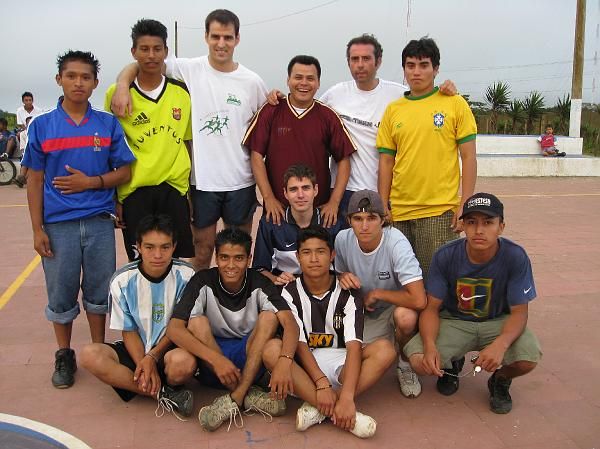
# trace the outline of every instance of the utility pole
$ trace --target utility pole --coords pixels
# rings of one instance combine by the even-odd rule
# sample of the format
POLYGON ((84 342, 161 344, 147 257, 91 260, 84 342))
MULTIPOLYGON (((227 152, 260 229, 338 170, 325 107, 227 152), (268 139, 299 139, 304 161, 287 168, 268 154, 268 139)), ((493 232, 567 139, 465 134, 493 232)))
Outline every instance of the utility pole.
POLYGON ((581 118, 582 108, 582 91, 583 75, 584 53, 585 22, 586 0, 577 0, 576 26, 575 33, 572 84, 570 119, 569 136, 574 137, 580 137, 581 118))
POLYGON ((178 24, 176 20, 175 23, 175 32, 174 43, 175 57, 178 57, 178 24))

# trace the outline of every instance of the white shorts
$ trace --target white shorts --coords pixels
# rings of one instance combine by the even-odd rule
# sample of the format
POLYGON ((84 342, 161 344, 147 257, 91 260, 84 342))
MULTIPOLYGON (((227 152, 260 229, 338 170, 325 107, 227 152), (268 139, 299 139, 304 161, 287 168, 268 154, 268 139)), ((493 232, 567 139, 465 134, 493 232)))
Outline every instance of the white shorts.
POLYGON ((346 348, 317 348, 312 351, 312 353, 319 367, 327 377, 330 383, 334 389, 341 389, 341 384, 339 380, 339 376, 345 364, 346 356, 346 348))

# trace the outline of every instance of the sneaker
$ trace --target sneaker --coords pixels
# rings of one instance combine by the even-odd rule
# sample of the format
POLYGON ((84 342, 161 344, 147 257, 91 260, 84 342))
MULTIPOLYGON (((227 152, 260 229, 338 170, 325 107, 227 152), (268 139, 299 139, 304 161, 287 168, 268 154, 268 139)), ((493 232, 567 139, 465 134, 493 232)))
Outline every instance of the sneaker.
POLYGON ((280 416, 286 413, 286 404, 284 399, 277 400, 273 399, 269 393, 262 391, 258 386, 251 386, 244 399, 243 406, 244 404, 245 411, 257 410, 265 413, 271 416, 280 416))
POLYGON ((452 369, 445 369, 444 375, 437 380, 436 387, 439 393, 448 396, 453 395, 458 390, 459 386, 459 378, 457 377, 462 370, 465 362, 465 358, 463 356, 460 360, 452 361, 452 369))
POLYGON ((62 389, 71 387, 74 383, 74 374, 77 369, 75 353, 71 348, 63 348, 55 352, 55 369, 52 378, 52 383, 54 387, 62 389))
POLYGON ((232 400, 231 396, 229 394, 217 397, 211 405, 202 407, 199 412, 198 418, 203 429, 207 431, 213 431, 220 427, 229 418, 229 425, 227 430, 229 431, 232 423, 239 428, 243 427, 243 419, 238 406, 235 401, 232 400), (238 424, 238 417, 240 422, 238 424))
POLYGON ((326 416, 320 413, 318 409, 307 402, 304 402, 298 410, 296 418, 296 430, 300 431, 304 431, 315 424, 319 424, 326 419, 326 416))
POLYGON ((371 417, 356 411, 355 426, 350 432, 356 436, 360 438, 370 438, 375 434, 377 425, 376 421, 371 417))
POLYGON ((421 394, 421 386, 418 378, 416 374, 410 366, 398 366, 396 371, 401 391, 404 396, 408 398, 415 398, 421 394))
POLYGON ((13 181, 18 187, 23 188, 25 185, 27 181, 26 182, 26 177, 20 174, 18 175, 17 175, 13 181))
POLYGON ((556 155, 556 157, 566 157, 566 152, 558 152, 556 155))
POLYGON ((0 155, 0 161, 5 161, 9 159, 8 155, 7 153, 3 153, 1 154, 0 155))
POLYGON ((161 417, 165 412, 172 412, 178 419, 182 420, 178 415, 178 413, 186 417, 191 416, 193 407, 193 395, 192 391, 182 388, 176 388, 165 384, 161 388, 157 395, 158 405, 155 414, 157 417, 161 417))
POLYGON ((505 414, 510 412, 512 408, 512 399, 509 393, 509 389, 511 385, 512 380, 498 377, 496 371, 488 380, 488 388, 490 395, 490 408, 494 413, 501 414, 505 414))

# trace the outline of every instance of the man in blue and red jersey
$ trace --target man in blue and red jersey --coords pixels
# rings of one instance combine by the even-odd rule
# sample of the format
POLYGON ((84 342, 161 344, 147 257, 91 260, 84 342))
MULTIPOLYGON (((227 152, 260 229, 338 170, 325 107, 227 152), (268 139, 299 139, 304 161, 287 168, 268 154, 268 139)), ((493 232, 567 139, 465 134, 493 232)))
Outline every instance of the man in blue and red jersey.
POLYGON ((97 78, 99 63, 90 52, 70 51, 57 58, 58 70, 55 81, 64 90, 56 108, 37 117, 30 125, 23 165, 29 168, 27 194, 34 238, 34 248, 42 258, 48 297, 46 316, 53 324, 56 340, 59 348, 55 355, 55 369, 51 381, 56 388, 67 388, 73 384, 76 367, 75 354, 70 347, 72 323, 80 311, 77 299, 81 285, 83 305, 86 311, 93 343, 103 343, 105 334, 105 316, 108 310, 108 285, 116 265, 114 227, 112 219, 115 212, 114 187, 130 180, 130 163, 136 159, 125 141, 123 130, 115 117, 108 113, 93 109, 88 101, 98 82, 97 78))
POLYGON ((287 201, 284 195, 283 176, 288 167, 294 164, 305 164, 315 172, 320 189, 314 204, 321 209, 324 227, 329 227, 336 223, 339 205, 343 197, 350 174, 350 163, 349 156, 355 151, 355 147, 342 121, 334 110, 314 99, 320 84, 321 67, 318 60, 312 56, 300 55, 292 58, 288 65, 288 87, 290 92, 287 98, 281 100, 277 105, 265 104, 254 117, 242 142, 251 152, 252 170, 264 201, 266 219, 279 224, 283 218, 287 201), (333 189, 329 191, 330 180, 329 161, 330 155, 338 163, 338 172, 333 189))

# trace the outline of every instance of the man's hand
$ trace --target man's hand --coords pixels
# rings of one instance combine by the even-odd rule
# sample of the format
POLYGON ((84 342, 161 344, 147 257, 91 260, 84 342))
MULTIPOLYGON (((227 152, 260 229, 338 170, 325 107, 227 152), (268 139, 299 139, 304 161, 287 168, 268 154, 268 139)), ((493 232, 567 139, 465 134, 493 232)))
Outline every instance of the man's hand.
POLYGON ((295 281, 296 277, 291 273, 287 272, 283 272, 279 275, 278 275, 274 282, 275 285, 282 286, 292 282, 295 281))
POLYGON ((364 308, 369 312, 373 312, 375 309, 374 305, 376 304, 379 299, 378 296, 377 298, 378 293, 377 289, 372 289, 374 290, 369 291, 367 295, 364 297, 363 302, 364 308))
POLYGON ((291 366, 293 361, 284 357, 280 357, 271 374, 271 379, 269 385, 271 389, 271 395, 273 399, 285 399, 289 393, 293 393, 293 383, 291 375, 291 366))
POLYGON ((491 373, 497 370, 501 365, 506 351, 503 346, 495 341, 479 352, 480 353, 475 363, 483 369, 491 373))
POLYGON ((340 397, 335 406, 333 414, 332 421, 335 425, 345 430, 349 431, 353 429, 355 425, 356 421, 356 409, 354 401, 348 398, 340 397))
POLYGON ((91 188, 91 178, 81 171, 67 165, 65 165, 65 168, 71 175, 54 177, 52 182, 54 187, 59 190, 63 194, 70 194, 82 192, 91 188))
POLYGON ((121 229, 125 229, 126 227, 126 223, 124 222, 123 215, 123 204, 117 201, 115 206, 117 219, 116 219, 115 223, 115 227, 121 229))
POLYGON ((320 207, 321 213, 323 220, 323 226, 326 228, 332 227, 337 223, 339 204, 331 200, 320 207))
POLYGON ((276 89, 272 89, 267 96, 267 101, 269 104, 274 106, 279 104, 279 99, 285 98, 285 94, 284 94, 280 91, 276 89))
POLYGON ((219 379, 220 382, 225 386, 232 389, 235 388, 241 379, 241 373, 240 369, 235 366, 230 360, 220 354, 219 356, 212 366, 215 374, 219 379))
POLYGON ((423 364, 423 368, 427 374, 436 376, 440 377, 444 374, 441 368, 440 354, 435 346, 431 348, 426 348, 424 351, 423 364))
POLYGON ((272 221, 275 225, 280 225, 285 213, 282 203, 273 196, 267 199, 263 198, 264 203, 265 217, 267 221, 272 221))
POLYGON ((451 225, 452 231, 458 234, 460 234, 463 230, 463 221, 458 218, 462 215, 463 208, 462 204, 458 210, 454 213, 452 218, 451 225))
MULTIPOLYGON (((337 400, 337 396, 335 391, 331 388, 326 388, 316 391, 317 403, 317 409, 324 415, 328 417, 332 416, 334 412, 334 408, 337 400)), ((325 378, 324 380, 328 382, 325 378)))
POLYGON ((440 93, 447 96, 453 96, 457 94, 457 89, 454 83, 450 80, 445 80, 442 84, 439 89, 440 93))
POLYGON ((111 102, 111 109, 114 114, 119 117, 124 118, 127 114, 127 116, 131 116, 133 112, 133 108, 132 99, 128 88, 122 87, 117 83, 117 85, 112 97, 111 102))
POLYGON ((341 287, 346 290, 355 289, 360 289, 361 285, 360 279, 352 273, 348 272, 344 272, 339 275, 338 278, 341 287))
POLYGON ((141 359, 141 360, 136 367, 133 380, 138 383, 138 387, 145 393, 149 393, 152 397, 156 397, 161 386, 161 380, 157 368, 155 360, 147 355, 141 359))
POLYGON ((42 229, 34 232, 34 248, 38 254, 42 257, 53 257, 53 254, 51 250, 49 238, 46 232, 42 229))

